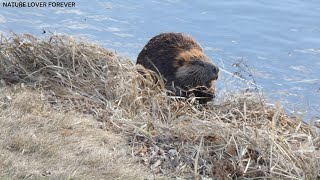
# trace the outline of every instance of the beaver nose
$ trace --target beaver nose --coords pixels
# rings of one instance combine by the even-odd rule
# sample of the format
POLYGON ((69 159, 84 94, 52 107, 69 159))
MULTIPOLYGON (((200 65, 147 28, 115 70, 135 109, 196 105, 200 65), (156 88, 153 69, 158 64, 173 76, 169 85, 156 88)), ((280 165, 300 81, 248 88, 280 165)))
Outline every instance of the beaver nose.
POLYGON ((216 80, 218 79, 219 68, 217 66, 213 66, 212 71, 213 75, 213 79, 216 80))
POLYGON ((218 74, 219 70, 220 69, 216 66, 213 67, 213 72, 216 74, 218 74))

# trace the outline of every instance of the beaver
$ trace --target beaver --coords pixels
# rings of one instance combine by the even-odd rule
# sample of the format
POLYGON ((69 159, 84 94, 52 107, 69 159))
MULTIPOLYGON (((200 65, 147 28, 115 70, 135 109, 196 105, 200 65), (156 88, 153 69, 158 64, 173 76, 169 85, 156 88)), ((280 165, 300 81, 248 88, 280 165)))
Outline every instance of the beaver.
POLYGON ((146 68, 155 72, 165 80, 165 84, 167 89, 172 91, 176 96, 187 97, 193 94, 201 103, 205 103, 211 100, 215 97, 214 81, 218 79, 219 68, 215 65, 212 62, 204 53, 201 47, 191 36, 181 33, 171 33, 162 33, 150 39, 139 54, 136 63, 140 64, 146 68))

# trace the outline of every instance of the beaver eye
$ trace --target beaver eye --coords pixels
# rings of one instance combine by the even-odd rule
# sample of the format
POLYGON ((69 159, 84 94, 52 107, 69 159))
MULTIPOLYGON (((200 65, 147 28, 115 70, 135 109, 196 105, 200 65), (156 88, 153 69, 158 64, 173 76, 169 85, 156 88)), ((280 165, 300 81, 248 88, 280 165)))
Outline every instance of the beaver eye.
POLYGON ((179 66, 183 66, 185 62, 183 60, 179 60, 178 62, 179 66))

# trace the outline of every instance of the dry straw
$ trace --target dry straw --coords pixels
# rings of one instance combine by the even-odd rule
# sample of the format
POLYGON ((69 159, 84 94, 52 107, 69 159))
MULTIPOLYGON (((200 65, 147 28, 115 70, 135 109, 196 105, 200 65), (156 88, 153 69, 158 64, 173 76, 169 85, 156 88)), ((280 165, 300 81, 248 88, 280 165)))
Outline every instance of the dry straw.
POLYGON ((75 40, 71 37, 54 35, 45 40, 40 40, 30 35, 13 35, 9 37, 0 36, 0 77, 3 83, 10 84, 22 83, 44 91, 53 108, 67 111, 76 110, 85 113, 93 114, 96 119, 105 123, 109 129, 122 134, 127 137, 131 148, 132 156, 136 157, 144 164, 157 176, 174 177, 191 177, 198 179, 209 177, 221 179, 254 178, 279 178, 302 179, 315 179, 320 178, 320 141, 319 134, 314 126, 309 125, 297 118, 288 116, 280 106, 268 106, 258 93, 225 93, 222 101, 200 106, 193 98, 185 99, 169 96, 163 87, 163 82, 154 80, 155 75, 139 66, 135 65, 129 60, 113 54, 107 50, 89 42, 75 40), (138 71, 144 71, 145 77, 138 71))

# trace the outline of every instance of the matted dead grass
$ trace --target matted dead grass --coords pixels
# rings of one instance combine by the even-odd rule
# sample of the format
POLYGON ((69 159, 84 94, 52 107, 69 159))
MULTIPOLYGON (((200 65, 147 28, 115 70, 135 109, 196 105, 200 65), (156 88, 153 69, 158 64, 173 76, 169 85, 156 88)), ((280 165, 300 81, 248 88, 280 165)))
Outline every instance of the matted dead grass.
POLYGON ((63 113, 52 109, 41 92, 15 86, 11 87, 0 88, 0 163, 0 179, 103 179, 141 179, 150 177, 151 173, 147 173, 147 169, 140 164, 135 163, 136 161, 130 154, 130 146, 128 146, 127 141, 122 135, 109 131, 103 130, 103 124, 95 120, 92 116, 74 112, 63 113))
MULTIPOLYGON (((13 36, 7 38, 2 36, 0 40, 0 76, 2 84, 22 84, 42 93, 43 98, 51 104, 44 111, 64 112, 75 111, 92 115, 97 121, 92 123, 101 122, 103 131, 111 131, 127 138, 131 158, 138 158, 134 165, 144 164, 155 177, 173 178, 178 177, 199 179, 204 178, 230 179, 247 178, 272 178, 313 179, 320 178, 320 141, 319 134, 314 126, 309 125, 297 118, 288 116, 280 106, 273 106, 267 105, 259 93, 242 92, 230 92, 223 95, 223 99, 218 102, 199 105, 194 98, 186 99, 168 96, 161 80, 155 83, 152 73, 145 78, 137 71, 148 71, 139 66, 135 65, 129 60, 113 54, 105 49, 91 43, 77 40, 68 36, 58 36, 54 35, 43 41, 29 35, 13 36)), ((90 176, 90 168, 101 173, 93 178, 113 178, 108 174, 111 170, 102 168, 111 164, 98 158, 99 151, 91 151, 92 165, 83 167, 88 169, 77 169, 76 173, 90 176)), ((91 143, 91 138, 100 138, 104 132, 100 129, 94 130, 85 126, 80 130, 85 132, 79 139, 75 137, 74 141, 80 141, 85 146, 91 143)), ((14 128, 1 143, 14 139, 16 133, 21 136, 27 134, 28 120, 24 120, 20 128, 14 128)), ((74 164, 69 162, 70 166, 75 166, 83 157, 70 154, 71 150, 65 149, 59 151, 53 148, 50 153, 62 153, 66 150, 66 155, 74 164)), ((40 167, 61 166, 62 172, 68 163, 64 162, 62 156, 52 156, 58 163, 43 162, 40 167)), ((18 163, 13 161, 5 165, 10 169, 6 177, 15 176, 19 168, 13 164, 18 163)), ((35 126, 34 132, 42 128, 48 129, 39 134, 58 128, 50 123, 45 123, 40 127, 35 126)), ((38 150, 28 150, 30 155, 30 161, 36 161, 38 150)), ((55 146, 64 146, 63 136, 56 136, 55 146)), ((13 146, 11 151, 21 152, 23 148, 13 146)), ((33 111, 33 105, 20 106, 33 111)), ((13 126, 14 117, 7 126, 13 126)), ((59 126, 65 127, 65 123, 61 121, 59 126)), ((31 165, 29 172, 37 167, 31 165)), ((0 114, 7 112, 2 108, 0 114)), ((136 175, 137 180, 144 177, 136 175)), ((1 123, 7 122, 2 119, 1 123)))

